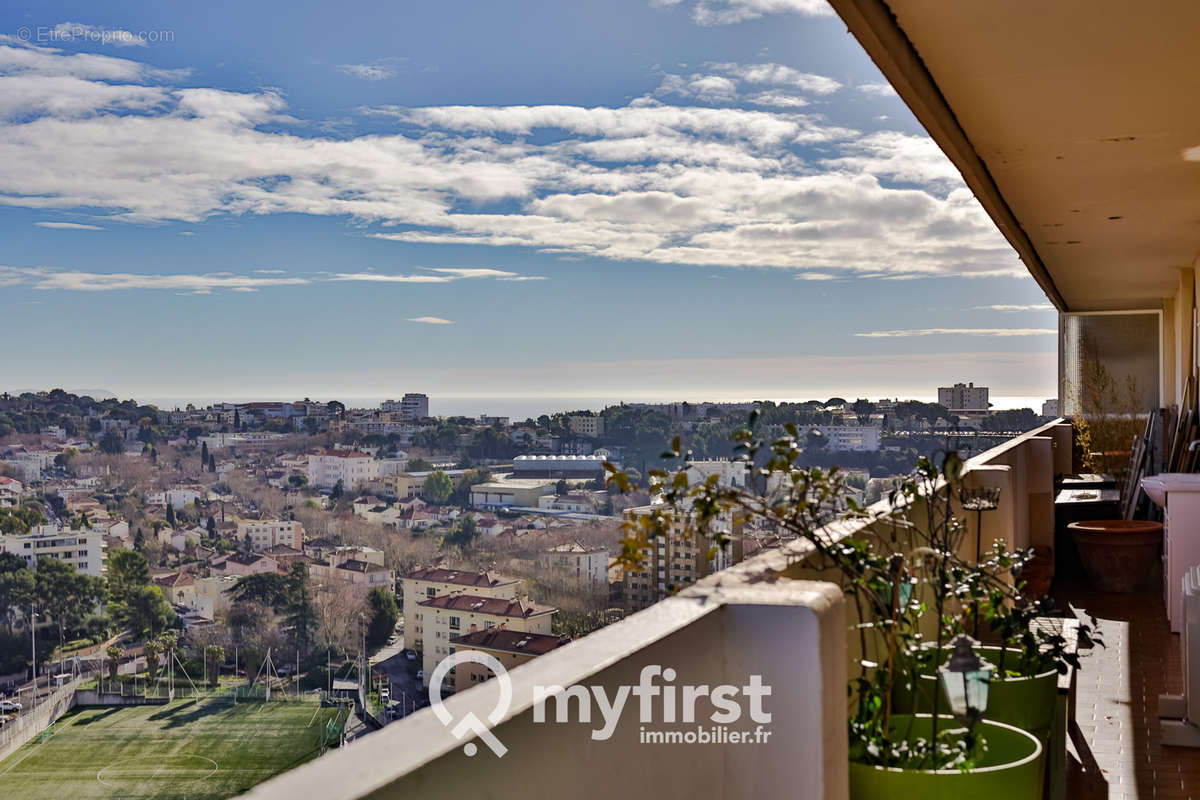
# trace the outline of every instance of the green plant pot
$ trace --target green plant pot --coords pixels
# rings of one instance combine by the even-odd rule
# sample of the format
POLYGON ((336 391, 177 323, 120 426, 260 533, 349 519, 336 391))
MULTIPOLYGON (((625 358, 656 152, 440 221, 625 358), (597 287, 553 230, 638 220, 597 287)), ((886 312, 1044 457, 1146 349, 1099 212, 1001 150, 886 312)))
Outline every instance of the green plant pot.
MULTIPOLYGON (((1057 696, 1058 672, 1052 669, 1034 676, 993 678, 990 684, 987 708, 983 719, 1011 725, 1033 733, 1045 744, 1053 727, 1057 696)), ((893 710, 902 713, 932 713, 934 692, 942 692, 937 676, 925 675, 919 679, 918 690, 914 692, 900 685, 893 693, 893 710)), ((984 646, 975 648, 978 654, 997 667, 1000 660, 1000 647, 984 646)), ((947 702, 944 694, 940 696, 941 710, 947 710, 947 702)))
MULTIPOLYGON (((1040 797, 1042 791, 1044 750, 1040 741, 1032 734, 1010 725, 984 720, 976 726, 976 735, 986 743, 986 750, 975 767, 969 770, 910 770, 880 767, 851 762, 849 766, 849 787, 851 800, 896 800, 900 798, 919 798, 923 800, 1021 800, 1040 797)), ((912 736, 929 738, 932 727, 932 717, 928 715, 895 715, 893 719, 893 730, 903 730, 912 719, 912 736)), ((951 717, 942 717, 947 729, 958 725, 951 717)))

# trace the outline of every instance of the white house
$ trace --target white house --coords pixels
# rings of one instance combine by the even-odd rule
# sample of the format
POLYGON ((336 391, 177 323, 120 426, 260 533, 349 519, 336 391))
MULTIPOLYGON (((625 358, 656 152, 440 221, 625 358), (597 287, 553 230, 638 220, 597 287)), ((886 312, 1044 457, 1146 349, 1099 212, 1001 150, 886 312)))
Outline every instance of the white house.
POLYGON ((351 489, 362 484, 380 478, 379 461, 365 453, 355 451, 346 450, 342 451, 323 451, 309 455, 307 471, 309 483, 313 486, 323 489, 333 489, 340 480, 344 488, 351 489))
POLYGON ((578 542, 571 542, 542 551, 536 562, 540 567, 557 571, 579 579, 596 583, 603 583, 608 581, 609 557, 607 549, 602 547, 586 547, 578 542))
POLYGON ((0 507, 12 507, 19 504, 23 495, 23 484, 19 481, 13 478, 5 476, 0 476, 0 507))

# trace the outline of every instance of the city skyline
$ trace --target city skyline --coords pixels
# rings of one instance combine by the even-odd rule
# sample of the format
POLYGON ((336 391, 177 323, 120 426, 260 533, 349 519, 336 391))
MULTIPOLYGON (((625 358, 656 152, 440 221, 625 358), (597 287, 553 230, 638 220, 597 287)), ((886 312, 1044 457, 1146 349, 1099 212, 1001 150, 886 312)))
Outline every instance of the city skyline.
POLYGON ((289 15, 229 5, 210 18, 183 8, 127 8, 101 15, 85 3, 0 11, 0 81, 12 103, 0 108, 0 233, 7 245, 0 263, 0 306, 12 330, 30 332, 5 369, 7 389, 95 386, 125 397, 382 397, 412 388, 442 397, 697 399, 929 396, 937 385, 972 379, 1002 396, 1051 398, 1055 393, 1055 313, 951 166, 824 5, 707 1, 560 9, 551 4, 473 5, 465 22, 456 9, 368 7, 348 20, 314 7, 289 15))

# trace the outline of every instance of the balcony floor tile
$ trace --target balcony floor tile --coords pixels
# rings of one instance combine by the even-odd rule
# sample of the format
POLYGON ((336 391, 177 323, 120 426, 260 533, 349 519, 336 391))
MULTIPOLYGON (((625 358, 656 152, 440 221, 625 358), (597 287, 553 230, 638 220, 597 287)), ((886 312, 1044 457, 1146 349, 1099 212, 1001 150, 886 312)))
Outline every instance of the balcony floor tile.
MULTIPOLYGON (((1081 651, 1082 668, 1077 681, 1076 709, 1072 735, 1068 796, 1074 800, 1092 800, 1170 798, 1200 798, 1200 749, 1162 747, 1157 713, 1158 695, 1182 691, 1179 636, 1169 633, 1161 592, 1156 587, 1130 595, 1097 593, 1080 583, 1065 583, 1056 590, 1059 600, 1097 618, 1096 632, 1106 645, 1081 651)), ((1156 577, 1149 584, 1153 587, 1161 585, 1156 577)))

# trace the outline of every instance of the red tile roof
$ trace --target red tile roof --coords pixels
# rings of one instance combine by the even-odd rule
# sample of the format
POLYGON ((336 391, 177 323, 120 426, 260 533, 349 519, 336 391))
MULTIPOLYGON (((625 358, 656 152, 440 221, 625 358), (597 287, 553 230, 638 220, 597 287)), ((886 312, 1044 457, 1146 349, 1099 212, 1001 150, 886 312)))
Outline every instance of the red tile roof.
POLYGON ((497 627, 468 633, 451 639, 452 644, 458 646, 534 655, 540 655, 570 642, 572 637, 562 637, 551 635, 521 632, 497 627))
POLYGON ((537 605, 524 600, 511 600, 500 598, 490 598, 464 594, 462 595, 447 595, 418 603, 422 606, 452 611, 471 612, 499 616, 526 618, 554 612, 558 610, 551 607, 537 605))
POLYGON ((515 579, 495 575, 486 571, 457 570, 442 568, 422 568, 402 577, 409 579, 443 583, 450 583, 463 586, 490 587, 515 582, 515 579))

